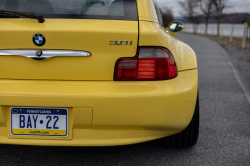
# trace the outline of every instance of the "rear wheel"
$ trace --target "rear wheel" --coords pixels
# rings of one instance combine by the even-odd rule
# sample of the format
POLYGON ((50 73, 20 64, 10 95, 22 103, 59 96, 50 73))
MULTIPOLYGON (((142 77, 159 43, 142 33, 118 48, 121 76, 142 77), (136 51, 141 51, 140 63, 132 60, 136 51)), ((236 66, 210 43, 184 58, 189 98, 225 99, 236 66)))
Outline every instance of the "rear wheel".
POLYGON ((162 139, 164 147, 176 147, 181 148, 186 147, 190 147, 194 146, 197 142, 199 133, 199 96, 197 96, 196 106, 195 109, 193 117, 190 123, 187 128, 180 133, 162 139))

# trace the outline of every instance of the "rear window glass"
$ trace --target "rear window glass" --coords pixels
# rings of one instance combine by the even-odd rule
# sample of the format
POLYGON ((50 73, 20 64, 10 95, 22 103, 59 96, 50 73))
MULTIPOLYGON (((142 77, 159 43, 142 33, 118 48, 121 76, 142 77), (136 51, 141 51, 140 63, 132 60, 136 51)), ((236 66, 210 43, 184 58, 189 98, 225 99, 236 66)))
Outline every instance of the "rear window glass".
POLYGON ((38 14, 43 14, 45 18, 68 18, 91 19, 100 19, 123 20, 138 20, 137 13, 136 0, 0 0, 0 9, 14 11, 30 12, 34 12, 38 14))

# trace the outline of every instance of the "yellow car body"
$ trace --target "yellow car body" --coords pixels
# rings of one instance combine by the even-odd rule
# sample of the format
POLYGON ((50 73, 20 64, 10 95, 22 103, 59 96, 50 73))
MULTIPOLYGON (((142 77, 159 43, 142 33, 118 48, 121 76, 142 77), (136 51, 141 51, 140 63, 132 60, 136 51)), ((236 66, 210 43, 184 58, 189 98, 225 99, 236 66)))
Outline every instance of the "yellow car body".
POLYGON ((83 19, 68 19, 46 18, 44 23, 37 23, 36 19, 22 18, 0 18, 0 50, 76 50, 83 50, 91 52, 92 56, 88 57, 56 57, 40 61, 36 61, 26 57, 0 55, 0 144, 36 145, 53 146, 108 146, 134 144, 170 136, 181 132, 188 126, 193 116, 197 99, 198 77, 196 56, 193 50, 186 44, 167 33, 159 22, 154 5, 152 0, 137 0, 138 21, 83 19), (122 57, 135 57, 138 46, 154 46, 167 48, 173 56, 178 70, 178 75, 175 79, 156 81, 114 81, 114 69, 117 60, 122 57), (12 107, 68 108, 68 137, 18 136, 11 134, 11 125, 10 111, 12 107), (39 48, 31 42, 32 36, 37 33, 42 33, 46 38, 46 44, 39 48), (121 40, 133 41, 133 45, 125 46, 108 45, 111 40, 123 41, 121 40))

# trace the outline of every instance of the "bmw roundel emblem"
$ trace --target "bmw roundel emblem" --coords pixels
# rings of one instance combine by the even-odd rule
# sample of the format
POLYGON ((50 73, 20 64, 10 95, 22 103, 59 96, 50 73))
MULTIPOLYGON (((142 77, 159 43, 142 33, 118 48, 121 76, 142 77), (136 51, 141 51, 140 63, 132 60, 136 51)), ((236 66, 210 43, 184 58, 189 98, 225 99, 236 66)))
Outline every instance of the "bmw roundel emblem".
POLYGON ((33 43, 37 46, 43 46, 45 44, 46 40, 44 36, 45 35, 43 35, 39 33, 38 33, 34 35, 33 38, 33 43))

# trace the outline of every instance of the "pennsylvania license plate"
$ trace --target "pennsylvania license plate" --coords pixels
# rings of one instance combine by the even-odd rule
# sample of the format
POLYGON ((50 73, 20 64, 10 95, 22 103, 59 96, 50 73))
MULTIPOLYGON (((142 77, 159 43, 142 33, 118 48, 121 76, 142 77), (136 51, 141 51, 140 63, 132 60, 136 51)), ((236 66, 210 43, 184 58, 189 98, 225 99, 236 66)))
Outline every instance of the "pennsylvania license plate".
POLYGON ((38 136, 59 137, 67 137, 68 135, 68 110, 65 108, 30 108, 16 107, 12 107, 10 113, 11 111, 11 133, 12 135, 21 136, 38 136))

